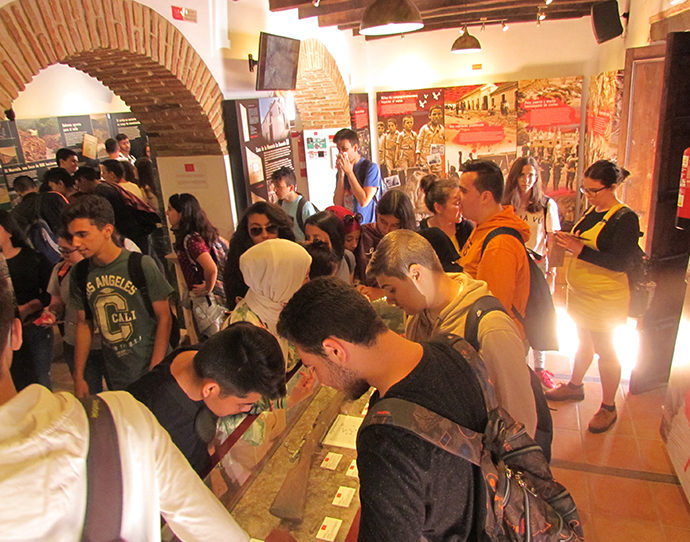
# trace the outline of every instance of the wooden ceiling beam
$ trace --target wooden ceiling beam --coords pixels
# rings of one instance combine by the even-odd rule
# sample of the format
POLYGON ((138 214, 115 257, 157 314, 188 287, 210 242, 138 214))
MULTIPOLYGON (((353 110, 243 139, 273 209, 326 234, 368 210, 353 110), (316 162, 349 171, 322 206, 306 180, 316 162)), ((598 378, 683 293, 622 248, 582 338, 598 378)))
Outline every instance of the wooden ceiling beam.
MULTIPOLYGON (((507 13, 520 12, 533 13, 535 18, 539 8, 543 8, 547 18, 557 18, 561 12, 577 11, 588 14, 592 4, 591 0, 570 0, 546 7, 542 0, 524 0, 519 2, 502 0, 485 0, 482 4, 474 3, 472 7, 461 7, 457 5, 452 8, 446 7, 424 11, 421 14, 424 22, 442 18, 464 16, 478 20, 482 17, 493 18, 497 12, 501 13, 500 19, 506 19, 507 13)), ((363 16, 364 8, 360 8, 318 16, 318 24, 322 27, 335 26, 348 28, 358 26, 363 16)))

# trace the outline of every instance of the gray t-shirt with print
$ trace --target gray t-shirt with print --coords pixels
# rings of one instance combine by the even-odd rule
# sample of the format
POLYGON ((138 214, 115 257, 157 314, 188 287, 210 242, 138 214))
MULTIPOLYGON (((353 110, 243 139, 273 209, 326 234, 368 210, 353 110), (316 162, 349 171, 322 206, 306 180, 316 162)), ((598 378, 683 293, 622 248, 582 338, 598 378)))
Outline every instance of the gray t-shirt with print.
MULTIPOLYGON (((91 261, 86 283, 86 294, 94 324, 100 331, 107 374, 112 389, 123 389, 147 372, 150 362, 154 344, 157 320, 149 314, 142 295, 133 283, 128 270, 129 251, 123 249, 120 255, 112 262, 105 266, 96 266, 91 261)), ((151 302, 166 300, 173 290, 150 256, 142 256, 142 266, 151 302)), ((71 273, 70 300, 77 310, 83 310, 83 293, 79 291, 75 272, 71 273)))

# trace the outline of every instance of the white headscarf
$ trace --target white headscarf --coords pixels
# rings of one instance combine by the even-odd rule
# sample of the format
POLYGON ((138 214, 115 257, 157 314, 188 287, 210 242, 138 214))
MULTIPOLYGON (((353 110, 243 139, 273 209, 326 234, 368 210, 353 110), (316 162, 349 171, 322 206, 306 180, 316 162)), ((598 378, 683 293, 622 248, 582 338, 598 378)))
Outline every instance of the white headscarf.
POLYGON ((276 328, 279 315, 285 305, 304 282, 311 266, 311 257, 303 247, 295 242, 283 239, 271 239, 259 243, 251 247, 240 257, 239 266, 245 282, 249 289, 244 299, 251 310, 256 313, 271 333, 277 336, 276 328))

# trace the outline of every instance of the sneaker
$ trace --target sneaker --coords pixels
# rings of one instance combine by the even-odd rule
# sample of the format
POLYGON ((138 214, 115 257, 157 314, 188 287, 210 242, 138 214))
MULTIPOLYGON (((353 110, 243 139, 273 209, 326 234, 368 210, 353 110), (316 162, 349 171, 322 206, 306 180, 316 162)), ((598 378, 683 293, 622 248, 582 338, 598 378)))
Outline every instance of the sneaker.
POLYGON ((569 400, 580 401, 584 399, 584 389, 583 385, 577 386, 573 386, 569 383, 562 384, 558 385, 555 389, 546 391, 545 395, 548 400, 555 401, 565 401, 569 400))
POLYGON ((588 427, 589 431, 593 433, 601 433, 606 431, 617 421, 617 411, 611 411, 602 407, 598 410, 590 421, 588 427))
POLYGON ((540 369, 535 371, 540 380, 543 387, 550 389, 556 388, 556 384, 553 380, 553 373, 544 369, 540 369))

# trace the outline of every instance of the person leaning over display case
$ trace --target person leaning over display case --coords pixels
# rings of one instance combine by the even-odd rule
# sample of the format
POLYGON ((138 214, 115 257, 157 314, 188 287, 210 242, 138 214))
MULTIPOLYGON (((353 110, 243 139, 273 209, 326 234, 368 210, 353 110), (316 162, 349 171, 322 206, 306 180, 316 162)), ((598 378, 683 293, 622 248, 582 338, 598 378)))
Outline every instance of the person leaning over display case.
MULTIPOLYGON (((343 391, 348 398, 358 398, 373 386, 377 389, 369 402, 369 411, 374 410, 379 399, 394 397, 414 402, 438 413, 474 431, 483 431, 487 418, 479 382, 470 366, 452 346, 445 342, 414 343, 388 329, 364 296, 335 277, 320 277, 303 285, 282 310, 278 324, 279 333, 295 344, 305 366, 312 367, 321 383, 343 391)), ((477 540, 482 529, 485 510, 483 486, 479 469, 466 460, 442 450, 417 435, 390 426, 375 424, 360 432, 357 438, 357 464, 360 481, 361 518, 359 532, 359 541, 477 540)))
POLYGON ((151 371, 127 388, 130 393, 149 408, 201 478, 210 471, 211 463, 208 446, 215 434, 216 418, 250 411, 253 405, 263 397, 277 399, 285 395, 285 367, 282 353, 277 341, 268 331, 246 322, 238 322, 212 336, 204 344, 177 349, 151 371))

